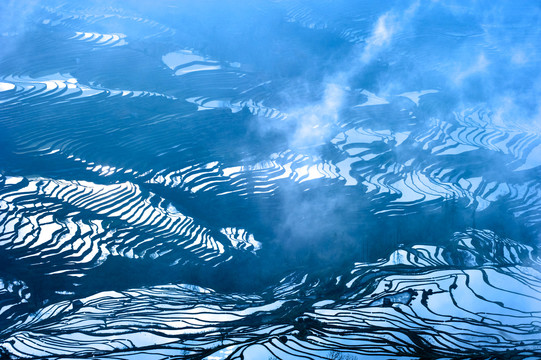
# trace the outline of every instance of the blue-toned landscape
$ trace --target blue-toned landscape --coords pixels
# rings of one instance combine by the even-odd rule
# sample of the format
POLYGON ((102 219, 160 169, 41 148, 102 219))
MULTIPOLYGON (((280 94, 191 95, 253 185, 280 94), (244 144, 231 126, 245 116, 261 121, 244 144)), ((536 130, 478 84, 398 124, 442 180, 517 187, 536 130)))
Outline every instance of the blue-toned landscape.
POLYGON ((421 1, 274 0, 130 1, 4 0, 0 5, 0 359, 108 359, 113 360, 220 359, 541 359, 541 4, 537 1, 421 1))

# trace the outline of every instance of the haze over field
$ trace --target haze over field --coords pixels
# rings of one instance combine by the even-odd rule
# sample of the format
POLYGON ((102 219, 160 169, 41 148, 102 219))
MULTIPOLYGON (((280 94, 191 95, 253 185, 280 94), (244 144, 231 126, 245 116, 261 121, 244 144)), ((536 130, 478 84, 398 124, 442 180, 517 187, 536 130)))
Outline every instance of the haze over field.
POLYGON ((541 354, 541 282, 539 250, 541 243, 541 7, 534 1, 300 1, 290 0, 224 1, 8 1, 0 4, 0 358, 201 359, 386 359, 451 358, 532 359, 541 354))

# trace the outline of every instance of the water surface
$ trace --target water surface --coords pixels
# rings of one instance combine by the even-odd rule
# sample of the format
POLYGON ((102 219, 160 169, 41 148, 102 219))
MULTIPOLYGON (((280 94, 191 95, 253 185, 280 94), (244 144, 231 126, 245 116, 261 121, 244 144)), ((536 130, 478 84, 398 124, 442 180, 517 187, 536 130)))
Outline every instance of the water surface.
POLYGON ((541 223, 540 8, 535 2, 391 1, 229 1, 93 2, 53 0, 45 3, 8 1, 0 6, 0 351, 2 358, 201 359, 533 358, 541 353, 541 281, 539 252, 541 223))

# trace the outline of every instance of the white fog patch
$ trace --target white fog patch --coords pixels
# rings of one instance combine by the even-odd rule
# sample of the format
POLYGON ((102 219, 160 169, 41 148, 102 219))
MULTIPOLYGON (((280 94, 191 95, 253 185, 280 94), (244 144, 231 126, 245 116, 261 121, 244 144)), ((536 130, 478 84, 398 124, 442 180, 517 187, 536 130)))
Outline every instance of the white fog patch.
POLYGON ((475 75, 486 72, 490 64, 490 62, 487 58, 484 53, 480 53, 477 57, 474 62, 467 65, 466 66, 460 65, 454 71, 451 77, 451 79, 457 86, 461 86, 464 81, 475 75))
POLYGON ((380 52, 388 48, 394 40, 395 35, 403 29, 407 22, 409 22, 415 14, 419 6, 419 1, 416 1, 402 13, 398 13, 395 11, 389 11, 379 17, 375 24, 371 34, 366 40, 366 44, 363 49, 359 57, 362 63, 366 64, 374 60, 375 57, 379 55, 380 52))
POLYGON ((290 139, 290 144, 295 148, 300 148, 313 146, 323 144, 330 134, 330 126, 337 122, 339 114, 343 104, 346 92, 343 86, 336 83, 330 83, 326 85, 323 97, 321 101, 305 106, 290 110, 289 113, 288 121, 293 121, 295 125, 295 130, 290 139))

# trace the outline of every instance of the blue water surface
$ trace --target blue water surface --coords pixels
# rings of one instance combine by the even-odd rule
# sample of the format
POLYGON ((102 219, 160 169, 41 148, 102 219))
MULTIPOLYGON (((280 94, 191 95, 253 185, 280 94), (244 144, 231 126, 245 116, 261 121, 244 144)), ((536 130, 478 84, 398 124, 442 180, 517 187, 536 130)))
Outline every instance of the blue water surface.
POLYGON ((533 359, 541 357, 541 66, 541 5, 536 1, 346 1, 342 0, 64 1, 5 1, 0 4, 0 359, 69 359, 80 358, 119 359, 533 359))

